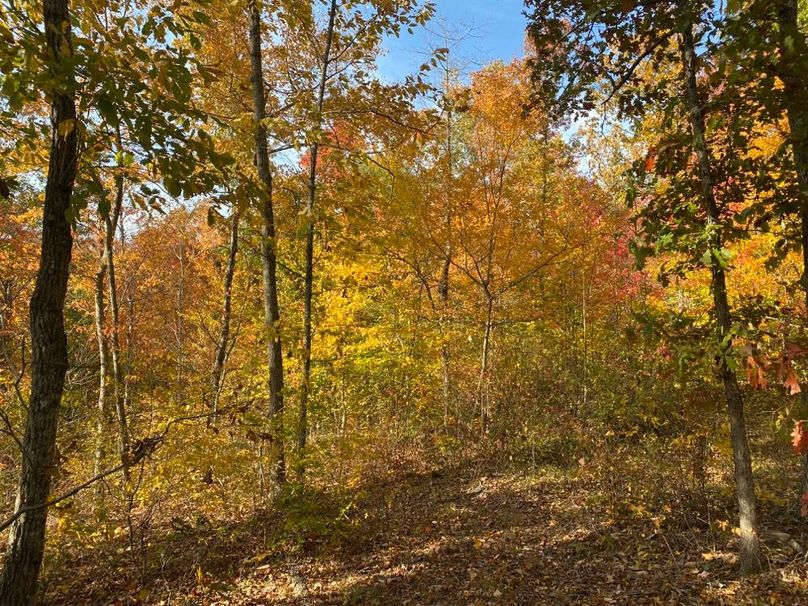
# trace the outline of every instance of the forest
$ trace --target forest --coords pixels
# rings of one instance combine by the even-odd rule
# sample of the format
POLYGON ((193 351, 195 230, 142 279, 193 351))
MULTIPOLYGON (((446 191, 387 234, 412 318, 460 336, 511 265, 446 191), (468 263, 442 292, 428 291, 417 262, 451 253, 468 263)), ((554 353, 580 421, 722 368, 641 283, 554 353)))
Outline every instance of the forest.
POLYGON ((0 606, 67 605, 721 605, 808 605, 808 0, 155 0, 0 0, 0 606), (519 19, 520 56, 468 61, 468 37, 511 36, 446 19, 443 11, 466 5, 519 19), (429 43, 409 54, 392 44, 415 38, 429 43))

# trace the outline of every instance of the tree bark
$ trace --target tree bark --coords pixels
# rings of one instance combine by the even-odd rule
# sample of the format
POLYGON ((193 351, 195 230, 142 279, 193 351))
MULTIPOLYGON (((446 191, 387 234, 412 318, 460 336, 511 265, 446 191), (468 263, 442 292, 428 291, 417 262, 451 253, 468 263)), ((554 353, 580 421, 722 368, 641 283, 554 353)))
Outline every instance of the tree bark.
POLYGON ((493 311, 493 297, 488 293, 486 312, 483 335, 478 390, 478 399, 480 411, 481 429, 483 435, 487 434, 489 419, 487 386, 488 378, 488 370, 493 311))
MULTIPOLYGON (((55 460, 58 418, 68 364, 67 340, 64 324, 64 306, 72 248, 72 235, 68 215, 76 174, 78 150, 78 128, 74 97, 75 82, 71 58, 72 46, 70 15, 67 0, 43 0, 44 25, 51 89, 51 125, 52 135, 44 201, 40 263, 30 306, 30 326, 32 341, 32 383, 23 444, 24 448, 16 509, 38 506, 47 502, 55 460)), ((5 564, 0 584, 0 604, 7 606, 26 606, 33 603, 44 552, 47 507, 27 511, 11 526, 5 564)))
POLYGON ((124 483, 128 484, 130 475, 128 461, 130 450, 130 444, 127 411, 123 396, 124 382, 121 362, 120 333, 120 317, 114 254, 115 234, 122 210, 124 191, 124 175, 118 174, 115 179, 116 185, 116 192, 111 211, 105 218, 104 255, 106 269, 111 321, 110 349, 111 355, 113 387, 113 402, 118 425, 118 453, 123 469, 124 483))
POLYGON ((449 294, 449 272, 452 256, 451 244, 447 243, 444 253, 446 257, 441 270, 441 277, 438 290, 441 303, 441 356, 443 412, 443 422, 444 432, 448 434, 450 429, 450 413, 452 397, 450 355, 450 351, 446 332, 446 325, 448 320, 449 294))
POLYGON ((305 255, 304 302, 304 329, 301 395, 299 406, 297 437, 297 444, 299 453, 298 474, 302 480, 305 472, 305 466, 303 459, 308 434, 307 419, 308 402, 310 390, 312 331, 313 275, 313 255, 315 226, 314 209, 316 200, 319 139, 323 121, 323 113, 327 80, 327 73, 331 60, 331 50, 333 41, 337 4, 336 0, 331 0, 324 50, 322 55, 321 70, 316 100, 315 133, 316 138, 310 147, 310 160, 308 180, 308 196, 306 210, 307 225, 305 255))
POLYGON ((218 409, 218 402, 221 390, 225 363, 229 344, 231 311, 232 289, 238 250, 239 227, 240 217, 239 213, 234 211, 231 222, 230 239, 228 253, 228 259, 223 282, 222 322, 216 349, 213 368, 211 374, 211 404, 213 415, 213 421, 215 422, 218 409))
POLYGON ((706 140, 705 120, 697 85, 697 64, 692 21, 688 19, 683 29, 681 39, 681 52, 684 71, 684 91, 693 138, 692 146, 697 157, 701 189, 701 201, 707 216, 707 226, 710 236, 712 291, 718 329, 718 341, 720 353, 720 375, 724 386, 730 420, 735 475, 736 493, 739 508, 740 528, 740 567, 742 575, 762 571, 763 563, 757 531, 756 504, 750 451, 746 427, 743 400, 737 378, 729 363, 728 357, 732 347, 732 318, 728 300, 725 270, 715 256, 721 251, 723 243, 720 228, 720 218, 714 193, 710 152, 706 140))
MULTIPOLYGON (((113 296, 115 277, 113 254, 114 240, 122 206, 124 182, 119 174, 116 178, 116 192, 111 211, 112 215, 101 216, 104 231, 102 235, 102 251, 98 269, 95 278, 95 314, 96 336, 99 352, 99 380, 97 437, 98 441, 95 456, 95 473, 100 473, 104 455, 103 442, 109 415, 109 409, 107 401, 108 381, 110 374, 110 349, 107 341, 106 310, 104 291, 107 274, 111 276, 109 291, 114 310, 112 326, 117 338, 118 307, 117 296, 113 296)), ((121 431, 121 427, 126 428, 126 415, 120 401, 120 371, 118 342, 116 338, 113 349, 113 360, 119 363, 112 365, 112 376, 115 393, 115 409, 119 420, 119 455, 128 451, 128 431, 121 431), (123 423, 120 422, 123 415, 123 423)), ((128 481, 128 472, 123 455, 120 462, 124 465, 124 476, 128 481)))
POLYGON ((452 122, 453 115, 451 103, 448 98, 451 82, 451 73, 448 54, 447 52, 444 74, 444 98, 447 102, 446 139, 446 206, 444 214, 445 231, 444 256, 438 287, 438 292, 441 303, 440 315, 442 383, 443 409, 443 423, 445 432, 449 434, 450 411, 452 395, 450 357, 450 351, 446 333, 446 324, 448 320, 450 291, 450 268, 453 257, 452 235, 453 221, 453 155, 452 122))
MULTIPOLYGON (((105 320, 105 302, 104 291, 106 280, 106 264, 102 245, 102 251, 95 279, 94 306, 96 337, 99 354, 99 381, 97 407, 98 418, 96 425, 96 450, 94 456, 94 470, 97 475, 103 467, 103 461, 105 454, 104 441, 109 413, 107 402, 107 379, 109 370, 105 320)), ((103 485, 99 484, 96 489, 100 489, 103 485)))
POLYGON ((255 159, 257 171, 263 188, 260 203, 262 221, 262 256, 265 322, 267 333, 267 355, 269 370, 269 405, 268 414, 270 425, 273 476, 277 485, 283 484, 286 479, 283 427, 283 389, 284 385, 282 347, 280 331, 280 311, 278 299, 276 244, 276 236, 272 192, 272 176, 270 168, 266 127, 264 123, 266 107, 263 76, 261 28, 261 13, 256 0, 250 0, 251 21, 250 25, 251 75, 253 110, 255 125, 255 159))
MULTIPOLYGON (((808 316, 808 92, 805 85, 806 67, 806 54, 808 50, 805 34, 800 31, 798 20, 798 0, 780 0, 778 8, 779 34, 779 59, 778 72, 783 83, 783 91, 788 120, 793 159, 798 181, 798 209, 801 226, 801 239, 803 262, 803 272, 800 283, 805 296, 805 312, 808 316)), ((808 494, 808 453, 803 458, 801 485, 801 494, 808 494)))
MULTIPOLYGON (((125 333, 126 343, 125 356, 123 368, 123 389, 122 404, 123 410, 127 411, 131 409, 130 406, 134 389, 132 379, 132 371, 134 359, 135 345, 135 305, 136 275, 130 275, 125 288, 126 322, 125 333)), ((119 233, 119 241, 121 250, 124 250, 126 245, 126 232, 123 222, 119 221, 118 225, 119 233)))

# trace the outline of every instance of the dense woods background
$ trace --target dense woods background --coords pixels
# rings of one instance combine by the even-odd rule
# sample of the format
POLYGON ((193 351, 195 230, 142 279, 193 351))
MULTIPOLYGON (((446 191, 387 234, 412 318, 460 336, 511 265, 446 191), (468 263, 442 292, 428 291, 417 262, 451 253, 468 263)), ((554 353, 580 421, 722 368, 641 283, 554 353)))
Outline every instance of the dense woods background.
POLYGON ((463 34, 434 24, 435 5, 417 0, 313 1, 1 0, 0 15, 0 486, 4 548, 0 604, 479 603, 797 603, 807 595, 808 405, 804 397, 808 268, 808 4, 794 0, 677 1, 527 0, 525 58, 469 70, 457 53, 463 34), (376 64, 387 38, 429 27, 436 44, 400 83, 381 77, 376 64))

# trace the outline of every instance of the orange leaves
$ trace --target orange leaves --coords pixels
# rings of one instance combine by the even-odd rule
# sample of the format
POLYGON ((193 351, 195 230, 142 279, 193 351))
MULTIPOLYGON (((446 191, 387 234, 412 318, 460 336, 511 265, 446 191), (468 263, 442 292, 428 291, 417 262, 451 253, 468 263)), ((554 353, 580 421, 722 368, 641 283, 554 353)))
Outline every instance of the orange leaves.
POLYGON ((792 363, 793 359, 806 353, 799 345, 789 342, 785 346, 786 351, 780 356, 772 359, 762 355, 754 355, 751 345, 741 349, 746 357, 746 376, 753 391, 767 388, 769 383, 765 372, 772 368, 775 372, 777 382, 783 385, 788 395, 796 395, 802 391, 798 377, 792 363))
MULTIPOLYGON (((792 432, 792 447, 795 454, 800 455, 808 454, 808 430, 805 426, 805 421, 800 420, 795 423, 795 426, 792 432)), ((805 495, 802 496, 805 503, 805 495)))
POLYGON ((788 395, 795 395, 801 392, 801 388, 792 364, 792 358, 787 353, 774 361, 774 365, 777 371, 777 380, 782 383, 785 388, 788 395))
POLYGON ((754 356, 750 355, 747 358, 747 369, 746 367, 747 378, 753 390, 757 390, 764 389, 769 385, 765 375, 765 371, 762 365, 758 363, 754 356))
POLYGON ((787 363, 788 367, 784 374, 782 381, 788 395, 795 395, 801 393, 801 388, 800 386, 794 370, 788 361, 787 363))
POLYGON ((656 165, 656 157, 657 159, 656 153, 653 149, 649 150, 649 151, 644 164, 644 169, 647 174, 653 171, 656 165))

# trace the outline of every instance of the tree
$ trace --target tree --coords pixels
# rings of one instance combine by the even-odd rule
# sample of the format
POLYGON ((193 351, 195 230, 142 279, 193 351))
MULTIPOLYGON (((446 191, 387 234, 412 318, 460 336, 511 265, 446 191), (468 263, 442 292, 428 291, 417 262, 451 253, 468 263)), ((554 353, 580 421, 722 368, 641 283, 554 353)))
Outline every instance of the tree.
POLYGON ((534 61, 535 102, 547 105, 557 114, 588 112, 598 100, 615 100, 620 116, 637 124, 653 111, 660 111, 668 120, 674 115, 687 115, 688 132, 673 135, 666 143, 665 162, 652 151, 642 170, 668 177, 670 185, 643 202, 640 213, 644 237, 659 244, 639 248, 641 257, 665 246, 688 252, 690 268, 700 260, 711 270, 716 328, 718 369, 725 391, 730 420, 735 467, 735 481, 741 521, 741 573, 755 573, 763 568, 757 534, 754 489, 742 398, 731 358, 734 330, 727 295, 723 232, 727 226, 726 211, 719 210, 714 191, 716 180, 705 124, 705 93, 699 90, 700 62, 696 52, 701 40, 707 40, 719 20, 708 17, 711 7, 705 2, 606 3, 593 0, 558 2, 551 0, 530 0, 530 32, 538 56, 534 61), (689 188, 695 188, 701 204, 700 214, 679 203, 689 188), (682 147, 697 157, 698 184, 679 171, 691 171, 682 147), (554 46, 552 40, 564 39, 563 45, 554 46))
MULTIPOLYGON (((33 352, 32 383, 22 453, 20 488, 1 591, 10 604, 32 601, 43 552, 48 496, 54 467, 55 443, 65 377, 68 368, 64 305, 72 247, 72 225, 91 198, 96 197, 103 215, 108 215, 111 206, 89 164, 107 157, 108 147, 100 142, 108 132, 97 124, 116 125, 137 143, 136 155, 171 190, 191 197, 210 188, 221 177, 218 169, 205 176, 195 170, 197 160, 211 160, 221 170, 228 159, 213 152, 200 128, 194 135, 177 128, 173 118, 186 109, 187 124, 205 118, 190 108, 189 90, 192 78, 187 51, 166 41, 166 30, 198 46, 191 32, 196 22, 181 15, 169 20, 158 8, 144 18, 124 17, 119 27, 107 28, 88 7, 81 6, 70 12, 67 1, 46 2, 43 6, 46 48, 39 48, 41 36, 27 12, 16 6, 7 11, 10 24, 20 26, 16 36, 3 24, 2 36, 12 41, 2 49, 2 86, 11 93, 4 101, 13 112, 29 111, 31 118, 20 132, 14 152, 23 154, 40 143, 41 99, 46 98, 51 109, 50 150, 45 186, 40 268, 31 302, 31 328, 33 352), (119 42, 116 53, 131 53, 131 60, 109 59, 107 42, 119 42), (74 19, 82 33, 92 31, 97 37, 97 44, 82 35, 74 36, 74 19), (183 164, 187 169, 184 175, 174 170, 183 164), (39 65, 47 68, 44 76, 39 74, 39 65), (138 27, 126 28, 125 24, 137 22, 138 27), (111 74, 124 74, 119 82, 111 74), (159 23, 160 34, 154 32, 155 23, 159 23), (139 71, 147 63, 152 69, 139 71)), ((122 425, 121 460, 128 460, 127 429, 122 425)), ((111 257, 105 271, 113 288, 111 257)), ((118 407, 119 421, 126 422, 122 407, 118 407)), ((115 468, 127 472, 127 462, 115 468)), ((22 174, 31 169, 24 165, 18 168, 22 174)), ((117 343, 113 338, 113 367, 117 343)), ((122 157, 128 154, 118 146, 122 157)))
MULTIPOLYGON (((406 124, 408 95, 412 95, 413 91, 402 90, 398 87, 383 86, 365 71, 365 65, 370 66, 378 53, 382 36, 393 34, 398 35, 402 26, 413 27, 426 21, 431 14, 432 6, 428 3, 422 10, 414 0, 392 6, 384 3, 343 1, 331 0, 328 6, 322 46, 317 41, 317 31, 312 36, 311 43, 318 80, 314 84, 315 94, 308 123, 301 125, 304 130, 304 140, 310 140, 306 161, 308 165, 304 275, 304 305, 301 390, 298 420, 297 441, 300 457, 304 456, 308 430, 307 413, 310 390, 315 218, 315 208, 318 180, 318 160, 321 147, 333 147, 353 154, 361 151, 348 149, 344 142, 335 137, 338 120, 346 121, 354 114, 377 114, 395 123, 406 124), (395 117, 385 113, 384 104, 401 100, 405 107, 395 117), (323 136, 324 126, 328 126, 328 115, 340 117, 331 119, 332 141, 323 136), (364 5, 371 10, 367 16, 356 10, 364 5), (343 93, 345 88, 353 89, 353 95, 343 93)), ((298 94, 308 89, 308 84, 304 83, 292 83, 298 94)), ((304 466, 301 460, 300 471, 302 476, 304 466)))
MULTIPOLYGON (((314 219, 317 185, 317 174, 320 130, 322 129, 327 85, 332 60, 332 47, 335 31, 335 23, 338 8, 337 0, 331 0, 328 11, 328 21, 325 32, 325 40, 319 63, 319 81, 316 88, 315 113, 313 128, 316 137, 309 149, 309 170, 307 188, 308 195, 305 212, 307 218, 305 252, 303 344, 302 378, 297 431, 297 447, 302 458, 306 445, 308 429, 307 424, 307 415, 310 386, 312 331, 313 269, 314 261, 314 219)), ((304 464, 302 460, 299 463, 301 480, 304 472, 304 464)))
POLYGON ((268 148, 267 129, 265 125, 266 107, 262 58, 261 10, 257 0, 251 0, 249 6, 250 24, 249 28, 253 114, 255 125, 255 160, 260 182, 259 207, 263 223, 261 228, 265 323, 269 372, 269 418, 271 426, 271 442, 273 474, 276 484, 282 485, 286 478, 283 429, 284 388, 283 359, 277 277, 277 243, 273 202, 272 177, 268 148))
POLYGON ((721 219, 715 197, 711 155, 706 139, 706 130, 703 106, 703 97, 699 93, 697 82, 698 64, 693 33, 694 18, 683 1, 679 3, 683 21, 680 42, 685 84, 684 89, 690 121, 693 148, 697 158, 701 190, 701 200, 706 216, 706 229, 708 236, 709 267, 712 275, 712 290, 717 321, 720 358, 720 374, 725 390, 729 411, 735 470, 736 491, 739 507, 741 549, 741 572, 752 573, 762 570, 763 564, 757 532, 756 506, 750 454, 741 392, 736 375, 730 364, 733 331, 731 314, 728 298, 724 262, 721 257, 723 246, 723 240, 719 228, 721 219))
POLYGON ((219 404, 219 400, 224 376, 225 364, 230 346, 230 330, 233 282, 238 252, 240 213, 234 210, 230 223, 230 237, 226 267, 223 279, 223 297, 221 323, 219 336, 216 344, 213 367, 211 373, 211 406, 214 414, 213 421, 215 422, 219 404))
POLYGON ((30 316, 33 353, 32 368, 32 385, 23 448, 22 468, 16 507, 18 511, 28 509, 11 527, 5 566, 0 584, 0 603, 17 606, 33 603, 44 550, 47 507, 43 506, 48 498, 54 461, 59 410, 68 364, 66 335, 64 325, 64 306, 72 247, 72 235, 68 215, 76 174, 79 126, 76 113, 72 51, 72 24, 67 0, 44 0, 43 13, 51 102, 51 144, 43 216, 42 244, 39 269, 30 306, 30 316))

